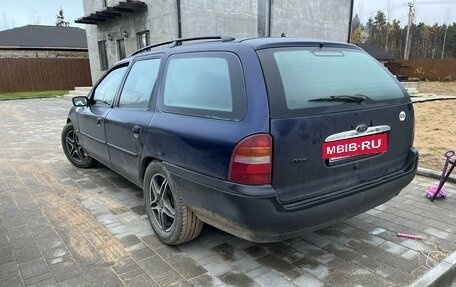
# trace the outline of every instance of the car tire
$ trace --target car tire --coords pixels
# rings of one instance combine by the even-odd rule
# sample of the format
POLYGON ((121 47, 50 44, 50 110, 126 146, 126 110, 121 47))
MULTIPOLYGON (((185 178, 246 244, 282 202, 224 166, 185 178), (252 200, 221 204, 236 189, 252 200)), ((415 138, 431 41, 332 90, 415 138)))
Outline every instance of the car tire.
POLYGON ((70 122, 63 128, 61 136, 61 142, 65 155, 70 162, 75 166, 79 168, 88 168, 93 167, 97 162, 92 158, 85 152, 80 144, 78 136, 74 129, 73 124, 70 122))
POLYGON ((177 185, 172 181, 168 171, 160 162, 155 161, 150 163, 145 172, 143 188, 146 211, 151 225, 158 239, 164 243, 170 245, 175 245, 190 241, 198 236, 201 231, 203 224, 189 208, 184 203, 181 194, 177 185))

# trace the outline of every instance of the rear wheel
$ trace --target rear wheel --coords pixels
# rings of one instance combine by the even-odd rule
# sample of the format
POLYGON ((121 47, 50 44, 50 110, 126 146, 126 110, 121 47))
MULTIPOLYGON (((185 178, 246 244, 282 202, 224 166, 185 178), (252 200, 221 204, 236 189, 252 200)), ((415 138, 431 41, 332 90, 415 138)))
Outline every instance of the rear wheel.
POLYGON ((157 237, 163 242, 170 245, 175 245, 189 241, 197 237, 201 231, 203 224, 189 208, 184 205, 179 189, 172 181, 166 168, 160 162, 152 162, 148 167, 145 174, 143 190, 147 214, 151 225, 157 237))
POLYGON ((78 136, 73 127, 72 123, 70 122, 63 128, 61 136, 61 141, 64 152, 67 158, 71 163, 77 167, 82 168, 88 168, 94 166, 97 162, 87 154, 82 147, 79 140, 78 136))

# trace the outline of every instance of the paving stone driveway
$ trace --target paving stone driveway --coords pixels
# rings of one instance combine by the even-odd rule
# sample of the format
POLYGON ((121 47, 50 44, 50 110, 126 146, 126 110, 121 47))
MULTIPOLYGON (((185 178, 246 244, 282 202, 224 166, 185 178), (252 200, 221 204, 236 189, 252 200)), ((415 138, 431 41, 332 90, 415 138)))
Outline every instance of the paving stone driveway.
POLYGON ((161 244, 154 236, 144 213, 142 191, 104 167, 83 170, 74 168, 64 157, 60 144, 60 132, 64 124, 71 101, 62 99, 0 101, 0 286, 261 286, 408 286, 446 256, 456 250, 455 219, 456 187, 448 184, 450 195, 446 200, 432 204, 423 197, 424 186, 431 180, 419 177, 397 197, 386 204, 332 227, 275 244, 253 244, 207 226, 196 240, 178 247, 171 247, 161 244), (425 235, 427 239, 420 241, 396 237, 397 232, 425 235), (433 251, 426 262, 425 254, 433 251))

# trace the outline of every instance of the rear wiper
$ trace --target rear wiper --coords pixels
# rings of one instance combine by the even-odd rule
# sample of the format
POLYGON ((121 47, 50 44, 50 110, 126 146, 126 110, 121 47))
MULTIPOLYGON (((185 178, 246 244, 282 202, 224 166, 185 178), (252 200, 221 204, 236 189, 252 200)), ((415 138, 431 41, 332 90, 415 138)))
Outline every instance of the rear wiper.
POLYGON ((312 102, 329 101, 333 101, 352 102, 361 103, 367 99, 367 97, 363 95, 340 95, 338 96, 334 96, 318 98, 309 99, 308 102, 312 102))

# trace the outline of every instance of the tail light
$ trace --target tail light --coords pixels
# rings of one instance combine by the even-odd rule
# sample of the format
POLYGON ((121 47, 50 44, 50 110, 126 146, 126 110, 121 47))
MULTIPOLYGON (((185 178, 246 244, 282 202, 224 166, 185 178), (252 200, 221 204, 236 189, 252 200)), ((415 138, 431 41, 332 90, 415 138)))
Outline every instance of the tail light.
POLYGON ((254 185, 262 185, 271 183, 272 157, 272 137, 268 134, 257 134, 248 137, 239 142, 236 146, 232 154, 228 178, 230 181, 243 184, 254 185))

